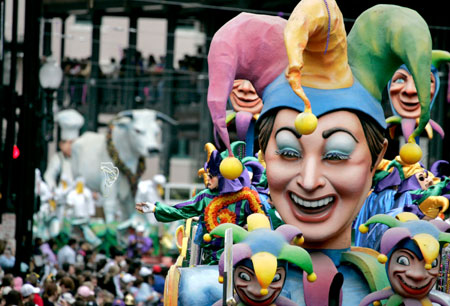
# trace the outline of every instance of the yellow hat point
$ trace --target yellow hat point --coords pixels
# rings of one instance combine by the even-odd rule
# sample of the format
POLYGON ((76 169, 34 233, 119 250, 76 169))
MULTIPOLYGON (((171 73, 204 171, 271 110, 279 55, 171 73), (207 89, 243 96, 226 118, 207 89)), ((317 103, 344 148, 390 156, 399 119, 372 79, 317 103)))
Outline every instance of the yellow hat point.
POLYGON ((375 306, 380 306, 381 305, 380 301, 374 301, 373 304, 375 306))
POLYGON ((257 213, 256 213, 249 215, 247 218, 248 231, 250 232, 257 229, 263 228, 270 229, 271 227, 270 222, 267 216, 263 214, 257 213))
POLYGON ((418 162, 419 162, 422 157, 422 151, 420 147, 420 146, 415 143, 409 142, 411 143, 407 143, 401 147, 400 152, 400 156, 403 161, 408 164, 414 164, 418 162))
POLYGON ((307 276, 307 280, 310 282, 313 282, 317 280, 317 275, 313 272, 307 276))
POLYGON ((229 156, 229 157, 224 158, 220 165, 219 169, 222 176, 226 178, 227 179, 233 180, 239 177, 243 171, 243 167, 241 162, 237 158, 233 156, 229 156))
POLYGON ((294 123, 295 125, 296 130, 302 135, 307 135, 313 133, 317 126, 318 120, 316 116, 313 113, 309 112, 303 112, 298 115, 297 116, 294 123))
POLYGON ((305 240, 303 236, 299 237, 296 237, 294 240, 294 244, 298 246, 299 246, 303 245, 304 241, 305 240))
POLYGON ((377 258, 379 262, 383 264, 387 262, 387 256, 383 254, 379 254, 377 258))
POLYGON ((364 225, 366 224, 361 224, 359 227, 359 231, 364 234, 365 233, 367 233, 369 229, 368 226, 364 225))
POLYGON ((262 288, 260 292, 262 296, 263 295, 267 295, 268 293, 268 289, 266 288, 262 288))
POLYGON ((212 240, 212 238, 210 234, 207 233, 203 235, 203 240, 208 243, 212 240))
POLYGON ((395 218, 402 222, 413 221, 418 221, 419 219, 417 215, 413 213, 409 212, 401 212, 395 216, 395 218))
POLYGON ((222 284, 224 280, 223 276, 219 276, 218 281, 218 282, 222 284))
POLYGON ((425 269, 428 270, 430 270, 432 267, 430 263, 426 263, 425 265, 425 269))

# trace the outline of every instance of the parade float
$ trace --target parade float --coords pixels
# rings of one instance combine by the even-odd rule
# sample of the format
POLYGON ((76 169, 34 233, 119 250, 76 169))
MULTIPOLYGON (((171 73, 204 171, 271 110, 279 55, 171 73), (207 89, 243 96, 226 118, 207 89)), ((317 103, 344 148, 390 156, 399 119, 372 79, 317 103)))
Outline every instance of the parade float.
MULTIPOLYGON (((242 13, 224 25, 212 39, 209 57, 210 84, 208 91, 208 103, 218 140, 234 158, 227 129, 226 104, 235 80, 243 79, 251 82, 264 103, 256 124, 255 136, 259 139, 259 159, 265 167, 264 180, 268 185, 271 207, 267 213, 273 229, 288 223, 303 232, 303 247, 310 255, 316 280, 311 283, 307 276, 312 272, 303 267, 287 263, 286 278, 279 296, 299 305, 355 305, 363 301, 379 301, 384 304, 407 302, 410 297, 399 298, 396 289, 378 299, 373 299, 371 293, 382 291, 390 286, 392 280, 383 261, 379 261, 380 253, 374 249, 352 246, 352 224, 371 189, 373 177, 382 161, 387 144, 384 134, 387 124, 381 102, 382 92, 397 69, 402 63, 411 71, 418 93, 420 115, 399 155, 405 164, 412 165, 419 162, 423 153, 415 141, 429 123, 430 93, 430 69, 432 61, 431 38, 427 25, 416 11, 393 5, 378 5, 364 12, 355 22, 348 36, 345 32, 342 15, 334 1, 302 0, 286 22, 278 17, 242 13)), ((196 229, 189 218, 179 233, 180 256, 167 275, 164 301, 165 305, 200 305, 225 304, 234 293, 228 289, 233 284, 228 281, 226 286, 217 282, 225 269, 219 265, 198 265, 189 261, 190 251, 195 249, 194 237, 196 229)), ((428 234, 430 222, 422 220, 423 224, 407 235, 399 248, 433 246, 432 256, 425 250, 415 255, 420 259, 426 257, 424 268, 436 268, 434 260, 438 258, 442 247, 440 237, 422 235, 414 236, 422 230, 428 234)), ((240 176, 244 168, 240 162, 228 162, 220 165, 220 173, 229 180, 240 176)), ((416 298, 426 304, 431 300, 446 303, 429 292, 438 276, 435 272, 423 295, 416 298)), ((449 206, 444 204, 423 206, 423 212, 437 216, 449 206)), ((239 305, 259 305, 255 301, 239 295, 243 290, 235 288, 241 300, 239 305)), ((260 291, 266 294, 269 282, 264 283, 259 280, 260 291)), ((217 217, 218 225, 210 234, 228 222, 217 217)), ((235 256, 229 254, 225 245, 225 263, 235 256)), ((233 275, 233 268, 228 264, 227 275, 233 275)), ((268 245, 261 237, 261 250, 268 245)), ((233 241, 237 247, 242 238, 233 241)), ((248 272, 238 282, 248 278, 248 272)))

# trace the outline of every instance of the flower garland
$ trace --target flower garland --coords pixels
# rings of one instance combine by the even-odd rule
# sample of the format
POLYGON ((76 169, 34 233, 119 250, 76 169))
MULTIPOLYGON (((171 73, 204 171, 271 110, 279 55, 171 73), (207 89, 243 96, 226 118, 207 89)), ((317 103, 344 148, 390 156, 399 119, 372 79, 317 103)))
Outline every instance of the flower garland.
POLYGON ((132 172, 124 163, 120 158, 112 140, 112 133, 113 125, 109 125, 108 132, 106 136, 107 144, 107 150, 109 155, 113 161, 113 163, 119 170, 126 177, 131 189, 133 197, 135 196, 137 190, 138 182, 140 178, 145 170, 145 158, 141 156, 139 159, 138 166, 136 174, 133 174, 132 172))
POLYGON ((205 226, 210 233, 214 228, 220 224, 225 223, 232 223, 236 224, 236 214, 228 209, 227 207, 231 204, 235 203, 242 200, 247 200, 250 208, 252 212, 264 214, 264 213, 261 207, 260 200, 259 196, 257 192, 245 186, 243 189, 237 192, 229 194, 225 194, 215 197, 211 202, 205 209, 204 214, 205 226))

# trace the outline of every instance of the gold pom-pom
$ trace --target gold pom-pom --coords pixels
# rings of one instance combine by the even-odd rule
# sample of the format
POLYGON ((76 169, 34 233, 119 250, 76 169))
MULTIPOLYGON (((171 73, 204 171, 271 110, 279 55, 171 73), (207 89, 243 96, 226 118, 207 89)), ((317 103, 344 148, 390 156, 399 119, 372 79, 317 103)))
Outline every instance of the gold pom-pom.
POLYGON ((379 262, 383 264, 387 262, 387 256, 383 254, 379 254, 377 258, 379 262))
POLYGON ((260 292, 262 296, 263 295, 267 295, 268 293, 268 289, 266 288, 262 288, 260 292))
POLYGON ((210 234, 207 233, 203 235, 203 240, 208 243, 212 240, 212 238, 210 234))
POLYGON ((317 275, 313 272, 307 276, 307 280, 310 282, 313 282, 317 280, 317 275))
POLYGON ((430 263, 426 263, 425 265, 425 269, 428 270, 430 270, 432 267, 430 263))
POLYGON ((368 226, 364 225, 366 224, 361 224, 359 227, 359 231, 364 234, 368 232, 369 229, 368 226))
POLYGON ((294 242, 295 245, 299 246, 303 245, 304 241, 304 237, 302 236, 300 237, 296 237, 293 242, 294 242))
POLYGON ((305 112, 298 114, 294 122, 296 130, 302 135, 307 135, 313 133, 317 126, 318 120, 316 116, 310 112, 305 112))
POLYGON ((400 156, 403 161, 408 164, 414 164, 418 162, 419 162, 422 157, 422 151, 420 147, 420 146, 415 143, 407 143, 401 147, 400 152, 400 156))
POLYGON ((374 301, 373 304, 375 306, 380 306, 381 304, 381 302, 379 301, 374 301))
POLYGON ((218 281, 218 282, 222 284, 224 280, 223 276, 219 276, 218 281))
POLYGON ((232 180, 233 180, 237 178, 242 174, 243 168, 242 163, 235 157, 231 156, 224 158, 219 167, 221 175, 227 179, 232 180))

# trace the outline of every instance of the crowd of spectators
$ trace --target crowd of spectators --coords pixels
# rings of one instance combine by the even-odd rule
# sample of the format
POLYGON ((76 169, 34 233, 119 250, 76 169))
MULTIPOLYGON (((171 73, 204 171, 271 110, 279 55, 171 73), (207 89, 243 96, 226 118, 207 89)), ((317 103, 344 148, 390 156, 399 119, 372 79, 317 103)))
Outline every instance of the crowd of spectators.
MULTIPOLYGON (((156 57, 152 54, 145 56, 138 50, 134 51, 135 56, 128 62, 127 55, 130 49, 124 49, 121 58, 111 57, 108 62, 100 63, 98 79, 96 81, 96 86, 99 90, 98 98, 100 102, 106 105, 110 104, 114 105, 120 102, 125 91, 132 91, 137 102, 152 104, 157 103, 163 98, 162 91, 164 84, 164 72, 166 59, 165 56, 156 57)), ((66 80, 58 95, 58 102, 67 106, 76 107, 87 103, 88 87, 92 66, 97 64, 92 62, 90 57, 81 59, 69 58, 64 58, 61 64, 66 80)), ((199 54, 195 55, 185 55, 175 64, 173 77, 175 81, 174 86, 185 95, 190 95, 192 100, 196 87, 197 72, 201 72, 205 61, 199 47, 199 54)))
POLYGON ((127 250, 111 247, 108 255, 103 252, 98 252, 85 241, 78 241, 72 237, 64 246, 58 248, 54 240, 44 241, 35 238, 32 260, 29 266, 18 274, 14 274, 14 256, 4 251, 11 252, 5 248, 0 258, 9 256, 7 260, 1 260, 0 277, 0 304, 7 306, 11 305, 24 306, 130 306, 147 306, 162 305, 162 296, 164 289, 164 281, 168 268, 160 264, 149 264, 144 262, 135 254, 131 257, 127 256, 127 250))

